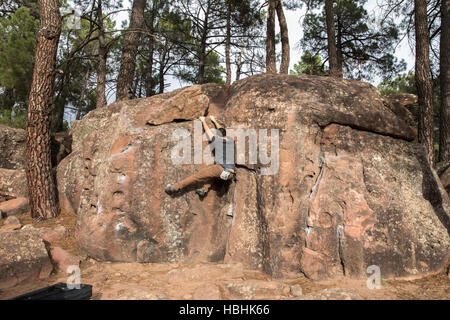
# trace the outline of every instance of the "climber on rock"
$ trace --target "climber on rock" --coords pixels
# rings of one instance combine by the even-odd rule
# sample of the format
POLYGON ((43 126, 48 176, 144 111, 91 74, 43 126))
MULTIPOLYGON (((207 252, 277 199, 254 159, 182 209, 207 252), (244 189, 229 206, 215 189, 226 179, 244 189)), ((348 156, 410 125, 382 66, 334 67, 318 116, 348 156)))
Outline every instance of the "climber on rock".
POLYGON ((203 185, 202 189, 197 189, 196 192, 199 196, 204 197, 210 189, 212 184, 215 179, 230 180, 234 178, 236 170, 235 163, 235 144, 233 139, 226 135, 226 129, 217 122, 214 116, 209 116, 216 128, 218 133, 214 134, 207 124, 205 116, 199 118, 202 123, 204 129, 208 140, 214 148, 214 165, 209 165, 201 169, 195 174, 184 179, 172 185, 170 184, 165 188, 165 192, 170 195, 174 194, 186 187, 193 184, 202 183, 203 185))

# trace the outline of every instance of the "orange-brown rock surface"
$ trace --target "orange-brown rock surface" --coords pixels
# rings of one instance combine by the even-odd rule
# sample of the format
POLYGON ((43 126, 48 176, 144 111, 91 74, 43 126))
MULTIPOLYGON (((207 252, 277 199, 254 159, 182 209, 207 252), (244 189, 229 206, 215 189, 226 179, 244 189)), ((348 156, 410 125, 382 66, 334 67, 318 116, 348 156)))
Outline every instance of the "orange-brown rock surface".
MULTIPOLYGON (((62 206, 78 215, 77 235, 81 248, 95 259, 113 261, 166 262, 194 263, 201 262, 241 263, 248 267, 262 270, 277 277, 289 274, 302 273, 313 279, 333 278, 342 275, 359 278, 367 276, 367 266, 378 265, 383 278, 420 276, 441 271, 449 258, 450 246, 449 198, 436 174, 430 167, 421 146, 413 142, 416 134, 408 122, 378 92, 373 86, 363 82, 311 76, 260 75, 235 82, 231 87, 211 84, 193 86, 149 98, 120 102, 92 111, 81 120, 73 123, 73 152, 58 165, 58 184, 62 206), (174 197, 164 194, 164 187, 197 171, 201 164, 173 164, 171 154, 178 141, 172 137, 175 129, 184 129, 194 134, 194 118, 212 114, 229 128, 279 130, 279 168, 274 175, 263 174, 268 164, 259 158, 257 163, 239 163, 236 181, 217 183, 203 200, 193 192, 195 186, 174 197)), ((275 140, 271 135, 268 146, 275 140)))

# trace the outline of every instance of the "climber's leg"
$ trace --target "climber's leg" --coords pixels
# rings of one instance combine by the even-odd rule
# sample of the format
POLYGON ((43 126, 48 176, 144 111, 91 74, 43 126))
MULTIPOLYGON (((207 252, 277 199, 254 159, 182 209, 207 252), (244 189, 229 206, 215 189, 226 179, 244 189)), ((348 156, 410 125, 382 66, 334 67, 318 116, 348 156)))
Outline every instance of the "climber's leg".
POLYGON ((201 197, 207 196, 206 195, 211 188, 212 186, 212 179, 209 179, 208 182, 206 182, 204 183, 202 188, 198 189, 195 190, 196 193, 201 197))
POLYGON ((174 184, 173 188, 175 192, 180 190, 190 185, 197 183, 204 183, 202 184, 208 183, 208 180, 215 178, 219 178, 223 170, 222 166, 216 164, 214 165, 210 165, 201 169, 195 174, 184 179, 174 184))

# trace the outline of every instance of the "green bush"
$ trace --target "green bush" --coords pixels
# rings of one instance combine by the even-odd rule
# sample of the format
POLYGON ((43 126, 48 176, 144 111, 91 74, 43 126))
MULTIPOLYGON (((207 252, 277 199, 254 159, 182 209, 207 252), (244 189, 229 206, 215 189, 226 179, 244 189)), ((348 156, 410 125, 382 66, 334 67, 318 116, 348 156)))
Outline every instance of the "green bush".
POLYGON ((15 128, 19 128, 24 129, 26 128, 26 116, 27 116, 25 111, 15 110, 3 110, 1 111, 0 112, 0 124, 15 128))

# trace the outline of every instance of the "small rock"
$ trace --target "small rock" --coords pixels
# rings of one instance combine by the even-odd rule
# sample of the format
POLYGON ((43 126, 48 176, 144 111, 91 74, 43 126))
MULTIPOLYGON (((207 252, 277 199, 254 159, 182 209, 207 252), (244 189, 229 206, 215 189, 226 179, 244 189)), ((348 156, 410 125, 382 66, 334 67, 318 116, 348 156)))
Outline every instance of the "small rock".
POLYGON ((7 224, 1 227, 0 229, 0 233, 13 231, 16 230, 20 229, 23 226, 20 223, 18 224, 7 224))
POLYGON ((47 242, 52 243, 64 240, 67 238, 67 229, 63 226, 58 226, 53 230, 45 229, 41 234, 42 239, 47 242))
POLYGON ((68 267, 74 265, 79 267, 80 262, 79 258, 69 253, 63 249, 59 247, 55 247, 50 250, 50 255, 53 261, 57 264, 58 268, 65 272, 66 272, 68 267))
POLYGON ((22 229, 23 230, 27 230, 31 232, 38 231, 40 231, 40 229, 35 227, 31 224, 27 224, 23 226, 22 229))
POLYGON ((0 204, 0 210, 2 214, 3 217, 7 216, 18 215, 28 211, 29 209, 28 199, 23 197, 21 197, 2 202, 0 204))
POLYGON ((297 285, 293 285, 290 287, 290 291, 293 296, 298 297, 299 297, 303 295, 302 288, 300 285, 296 284, 297 285))
POLYGON ((13 216, 10 216, 6 218, 4 222, 4 225, 11 224, 21 224, 19 219, 17 217, 13 216))

